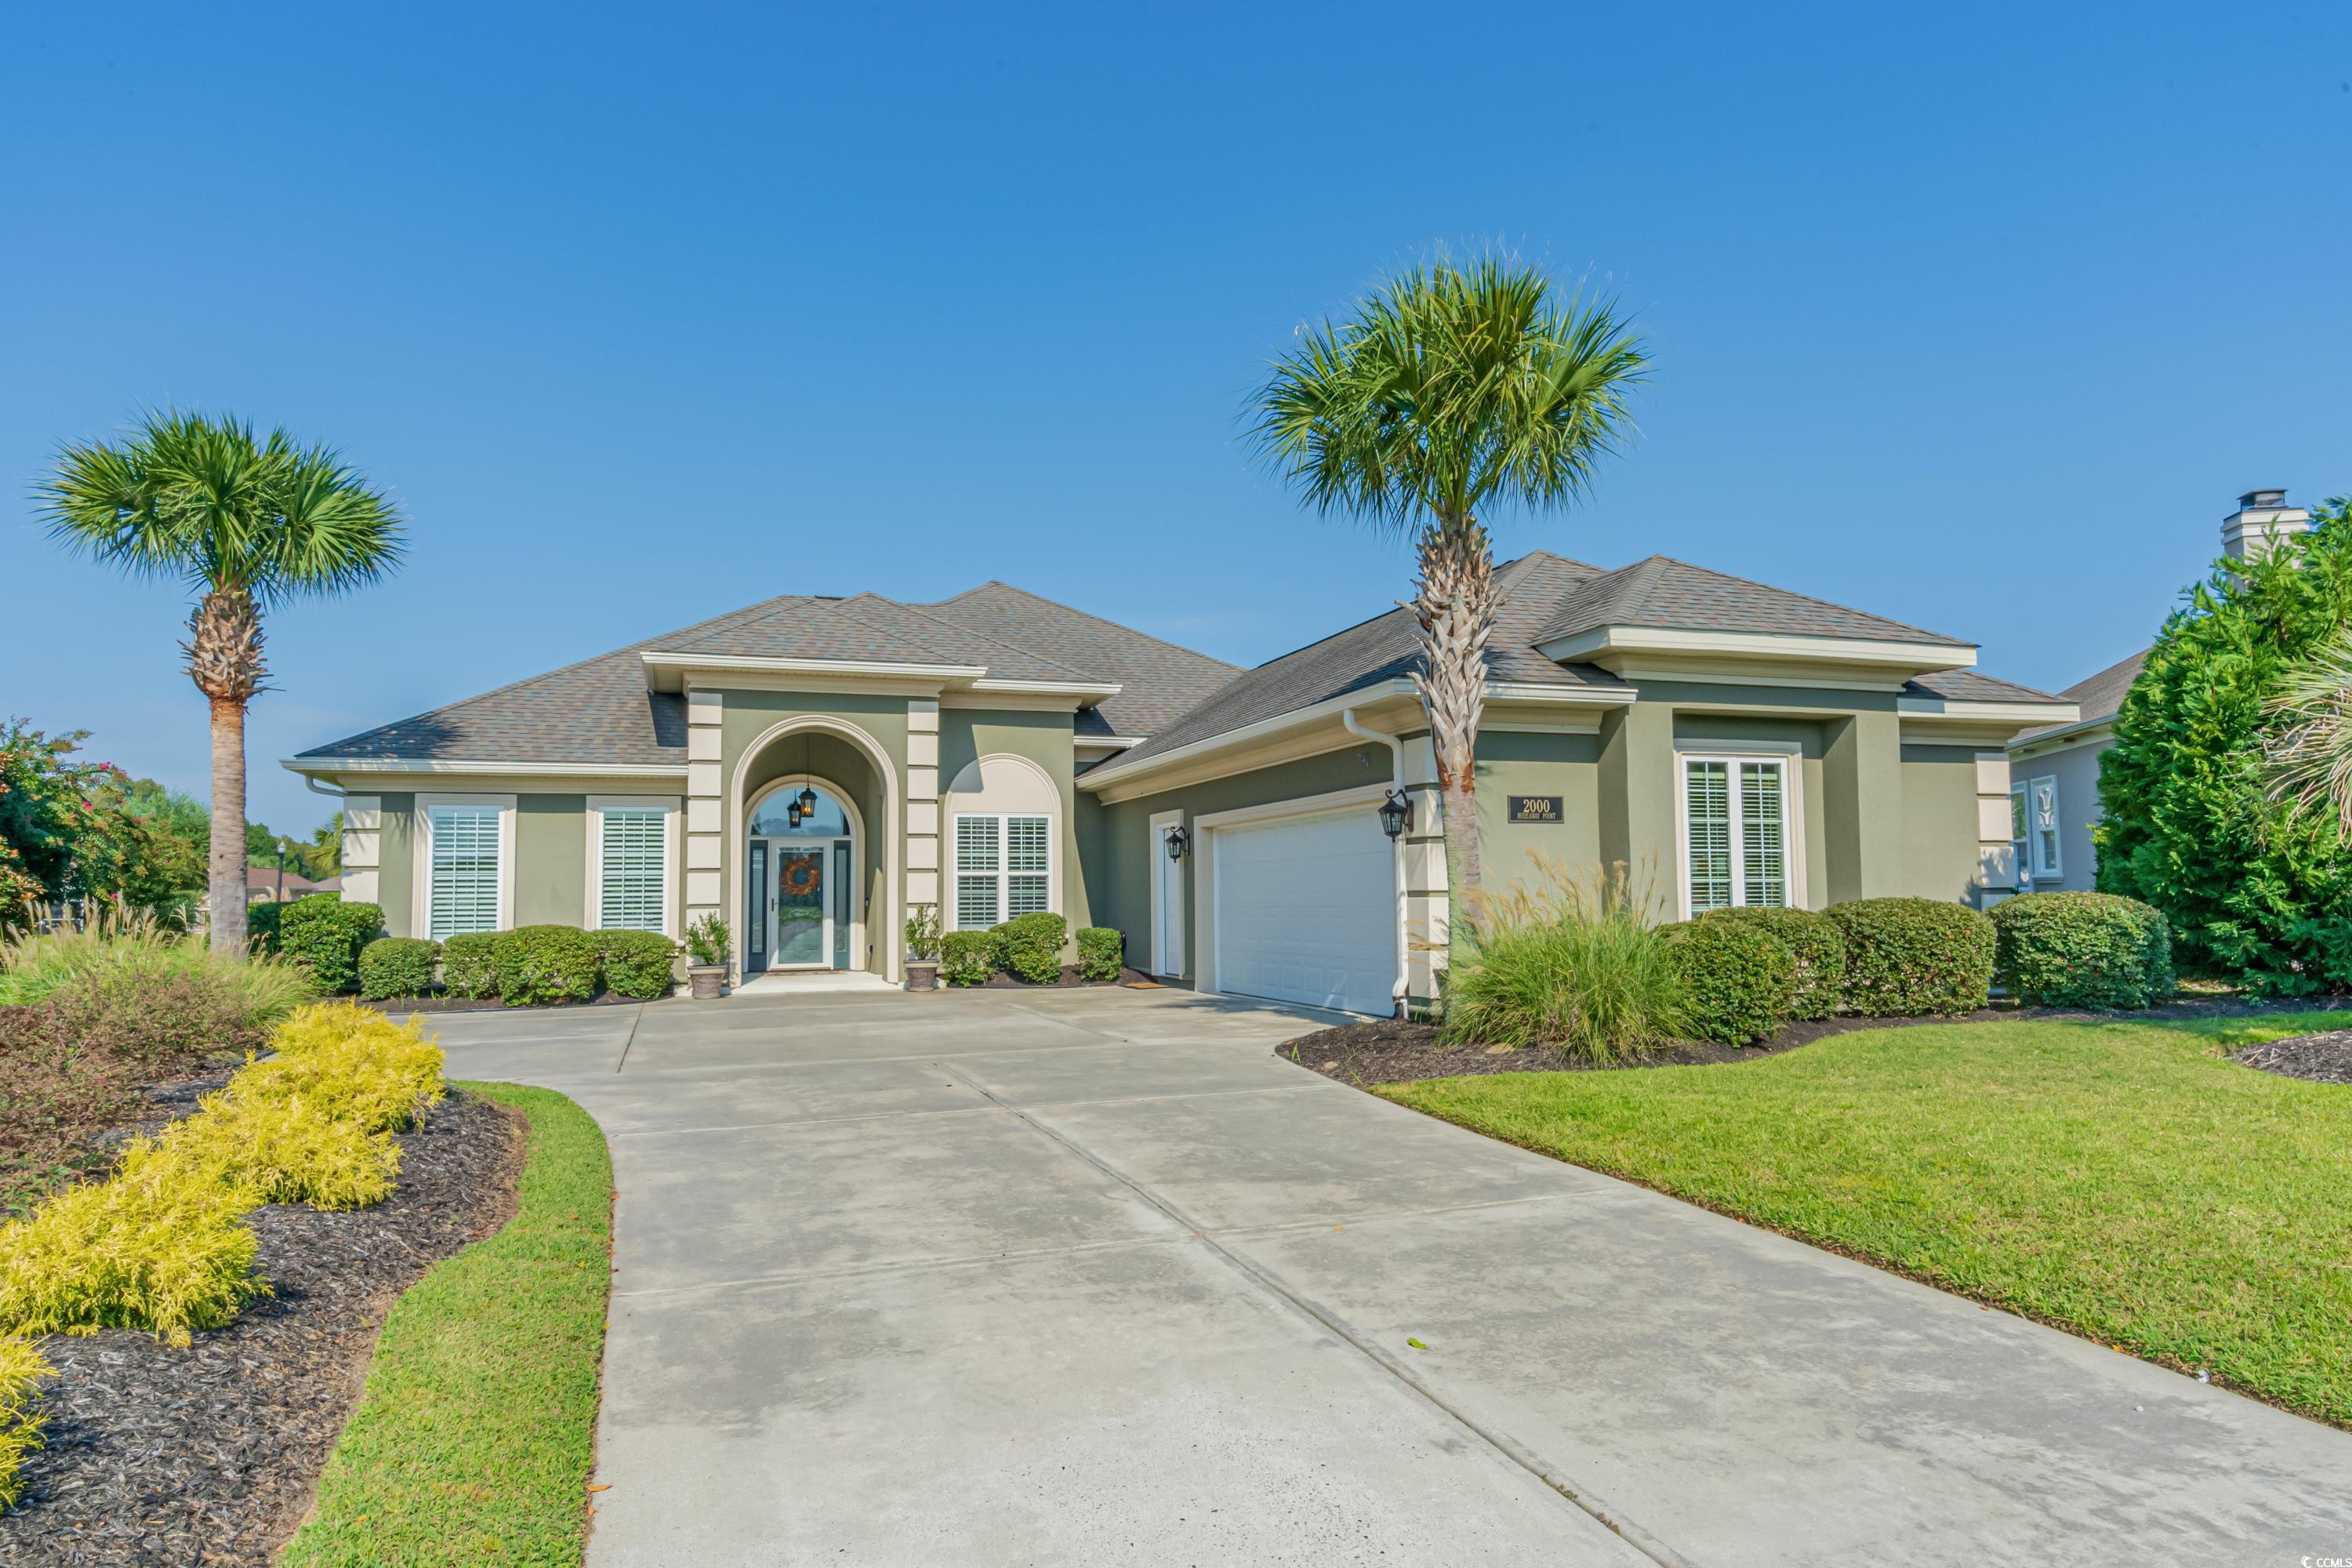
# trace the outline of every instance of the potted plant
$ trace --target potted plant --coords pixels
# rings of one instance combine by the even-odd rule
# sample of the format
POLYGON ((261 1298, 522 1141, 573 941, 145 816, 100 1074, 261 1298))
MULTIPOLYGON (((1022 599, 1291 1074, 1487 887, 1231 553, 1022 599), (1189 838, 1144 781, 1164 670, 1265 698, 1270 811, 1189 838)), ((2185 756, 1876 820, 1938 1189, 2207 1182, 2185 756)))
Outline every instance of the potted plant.
POLYGON ((688 925, 686 934, 691 996, 697 1000, 717 999, 722 995, 730 949, 730 932, 726 922, 713 912, 688 925))
POLYGON ((926 903, 914 906, 904 925, 907 948, 907 989, 913 991, 937 990, 941 939, 940 926, 937 906, 926 903))

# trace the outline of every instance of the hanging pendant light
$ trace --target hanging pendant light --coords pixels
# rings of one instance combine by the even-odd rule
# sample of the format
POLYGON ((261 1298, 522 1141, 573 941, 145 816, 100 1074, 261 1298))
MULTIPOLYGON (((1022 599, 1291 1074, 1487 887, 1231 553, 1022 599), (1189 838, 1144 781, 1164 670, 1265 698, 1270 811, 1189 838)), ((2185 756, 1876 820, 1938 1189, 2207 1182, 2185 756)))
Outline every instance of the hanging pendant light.
POLYGON ((814 742, 804 742, 804 787, 797 798, 798 807, 802 817, 814 817, 819 798, 813 788, 813 776, 810 771, 810 747, 814 742))

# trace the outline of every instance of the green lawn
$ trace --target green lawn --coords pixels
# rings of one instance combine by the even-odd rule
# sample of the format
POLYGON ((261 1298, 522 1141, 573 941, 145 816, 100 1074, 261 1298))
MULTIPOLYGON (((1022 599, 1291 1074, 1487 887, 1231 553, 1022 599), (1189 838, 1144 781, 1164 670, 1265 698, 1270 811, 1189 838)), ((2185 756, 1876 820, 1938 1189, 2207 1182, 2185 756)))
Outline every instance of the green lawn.
POLYGON ((316 1511, 280 1559, 285 1565, 485 1563, 572 1565, 581 1563, 609 1280, 611 1168, 604 1136, 588 1115, 559 1093, 503 1084, 465 1083, 457 1086, 523 1110, 530 1119, 527 1163, 520 1181, 520 1211, 503 1230, 435 1267, 394 1305, 377 1348, 361 1403, 332 1453, 321 1480, 316 1511))
POLYGON ((2337 1426, 2352 1426, 2352 1088, 2290 1080, 2229 1064, 2223 1051, 2260 1040, 2352 1026, 2352 1013, 2164 1024, 2013 1021, 1874 1030, 1836 1037, 1784 1055, 1728 1066, 1470 1077, 1385 1086, 1376 1092, 1488 1134, 1890 1266, 1946 1289, 2017 1310, 2168 1364, 2195 1370, 2337 1426))

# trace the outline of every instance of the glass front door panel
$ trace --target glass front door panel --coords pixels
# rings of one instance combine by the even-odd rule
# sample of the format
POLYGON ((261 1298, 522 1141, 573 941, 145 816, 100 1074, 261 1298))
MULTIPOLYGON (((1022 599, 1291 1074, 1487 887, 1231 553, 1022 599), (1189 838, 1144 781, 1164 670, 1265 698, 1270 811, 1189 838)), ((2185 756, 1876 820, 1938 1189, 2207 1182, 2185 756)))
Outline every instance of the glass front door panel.
POLYGON ((745 913, 745 971, 747 974, 761 973, 767 967, 769 946, 767 930, 767 844, 754 839, 748 847, 747 868, 747 908, 745 913))
POLYGON ((775 859, 775 900, 776 929, 772 965, 793 966, 824 965, 829 963, 825 907, 826 856, 824 850, 787 850, 779 846, 775 859))

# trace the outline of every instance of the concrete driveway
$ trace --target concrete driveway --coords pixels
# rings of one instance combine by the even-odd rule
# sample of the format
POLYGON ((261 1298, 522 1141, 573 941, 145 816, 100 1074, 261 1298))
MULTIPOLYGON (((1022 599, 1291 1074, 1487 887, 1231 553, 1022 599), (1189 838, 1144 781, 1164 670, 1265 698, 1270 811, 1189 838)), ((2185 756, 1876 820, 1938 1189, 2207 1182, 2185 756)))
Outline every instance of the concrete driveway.
POLYGON ((825 995, 437 1019, 454 1075, 541 1083, 575 1097, 609 1134, 621 1198, 592 1564, 879 1563, 2260 1563, 2352 1554, 2352 1436, 1653 1194, 1445 1126, 1280 1062, 1268 1047, 1328 1019, 1179 994, 1090 991, 825 995))

